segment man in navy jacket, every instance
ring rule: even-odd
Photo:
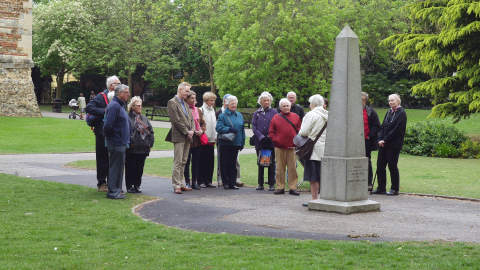
[[[97,183],[98,191],[103,192],[107,192],[107,188],[106,181],[108,175],[109,165],[108,153],[107,149],[105,145],[105,138],[103,132],[104,119],[105,109],[108,105],[108,101],[107,96],[109,92],[113,91],[116,86],[120,84],[120,81],[117,76],[112,76],[107,78],[106,83],[107,89],[101,92],[92,100],[87,104],[86,108],[86,112],[95,116],[96,118],[93,129],[95,135],[96,151],[96,161],[97,179]]]
[[[108,188],[107,197],[113,199],[123,199],[122,188],[126,150],[129,146],[130,142],[130,126],[128,114],[125,109],[126,103],[130,96],[129,89],[127,85],[122,84],[115,87],[115,96],[106,109],[103,131],[105,136],[107,148],[109,153],[109,165]]]

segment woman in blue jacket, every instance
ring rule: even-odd
[[[244,121],[241,113],[237,112],[238,99],[234,96],[229,96],[226,101],[227,107],[223,113],[219,115],[216,126],[216,130],[218,134],[217,139],[220,146],[220,153],[221,159],[220,166],[221,176],[223,183],[224,189],[239,189],[236,185],[236,179],[237,175],[236,162],[239,151],[243,149],[245,141]],[[232,140],[227,139],[228,134],[236,134]]]

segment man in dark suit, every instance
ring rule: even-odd
[[[100,93],[92,100],[88,103],[85,109],[87,113],[95,116],[95,120],[93,130],[95,135],[96,153],[97,186],[99,192],[107,192],[107,182],[106,182],[109,170],[109,158],[107,148],[105,145],[105,139],[103,131],[105,110],[108,104],[108,99],[107,97],[108,93],[114,91],[115,87],[121,83],[117,76],[112,76],[107,78],[106,83],[107,89]]]
[[[184,176],[184,169],[187,161],[190,148],[190,144],[194,133],[194,121],[189,107],[186,103],[185,100],[191,87],[190,83],[184,82],[179,84],[177,91],[177,95],[168,101],[167,107],[171,125],[171,129],[167,139],[174,144],[174,166],[172,176],[172,183],[175,194],[182,194],[182,191],[189,191],[192,189],[186,186]]]
[[[371,161],[371,152],[378,149],[377,142],[377,134],[380,128],[380,123],[376,112],[371,106],[367,105],[368,101],[368,94],[365,92],[361,92],[361,96],[363,108],[364,131],[365,141],[366,157],[368,157],[368,189],[370,192],[373,188],[372,185],[373,173]]]
[[[399,195],[399,173],[397,164],[398,164],[399,155],[403,145],[407,120],[406,111],[400,106],[401,102],[400,96],[397,94],[391,94],[388,99],[391,109],[386,114],[378,134],[377,142],[378,140],[379,152],[377,162],[378,187],[374,194]],[[389,192],[386,192],[386,169],[387,163],[389,168],[391,180],[391,188]]]
[[[301,105],[296,104],[297,96],[295,92],[291,91],[289,92],[288,92],[286,97],[291,103],[291,108],[290,112],[293,112],[297,114],[300,118],[302,121],[305,114],[304,110]],[[277,111],[280,112],[280,109]]]

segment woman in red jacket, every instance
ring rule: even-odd
[[[299,131],[301,124],[300,117],[296,114],[290,112],[291,104],[289,100],[284,98],[279,101],[280,113],[275,115],[270,122],[269,135],[275,147],[276,169],[276,189],[274,193],[276,195],[285,193],[285,168],[288,168],[288,175],[289,195],[300,195],[296,190],[298,178],[295,163],[296,162],[295,155],[295,146],[293,142],[293,139]]]

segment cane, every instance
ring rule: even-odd
[[[377,178],[377,172],[376,170],[372,183],[372,189],[370,190],[370,194],[374,193],[373,192],[374,187],[376,178]]]

